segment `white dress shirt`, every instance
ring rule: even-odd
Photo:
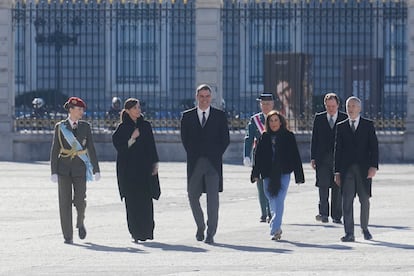
[[[202,124],[203,112],[205,112],[205,117],[207,122],[210,111],[210,106],[205,110],[204,111],[202,110],[198,107],[197,108],[197,112],[200,124],[201,126]]]

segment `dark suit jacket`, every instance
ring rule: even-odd
[[[333,156],[335,140],[336,127],[338,123],[344,120],[348,117],[346,113],[338,111],[337,119],[333,128],[331,130],[327,117],[327,112],[325,111],[316,114],[314,120],[313,125],[311,145],[311,160],[315,160],[317,173],[316,186],[323,185],[334,185],[332,176],[332,183],[319,183],[318,178],[318,169],[325,165],[328,160],[332,162],[329,167],[329,169],[333,174]]]
[[[372,121],[361,117],[355,133],[353,133],[350,126],[349,119],[341,122],[337,125],[334,156],[334,171],[341,174],[341,182],[343,182],[347,172],[351,165],[356,165],[359,167],[361,176],[365,180],[366,188],[371,196],[371,179],[367,179],[368,171],[369,167],[374,167],[378,169],[378,161],[379,157],[378,146],[378,142],[373,122]]]
[[[51,173],[60,175],[69,176],[86,176],[86,166],[82,160],[77,156],[73,159],[60,157],[60,150],[59,135],[61,135],[62,144],[65,149],[71,149],[71,145],[68,144],[62,133],[58,133],[59,125],[65,125],[71,131],[71,127],[68,118],[56,124],[54,134],[51,150],[50,156],[51,166]],[[91,128],[88,122],[79,120],[77,130],[77,139],[84,149],[87,149],[90,160],[93,167],[93,173],[100,172],[99,166],[93,141],[92,136]]]
[[[330,128],[329,123],[327,119],[327,112],[325,111],[316,114],[314,120],[313,125],[311,145],[311,159],[316,161],[316,164],[320,163],[325,157],[329,154],[333,155],[335,140],[336,125],[340,122],[344,120],[348,117],[346,113],[339,111],[338,116],[333,129]]]
[[[220,178],[220,185],[219,192],[223,190],[222,157],[226,149],[230,142],[228,125],[226,116],[224,112],[210,106],[210,112],[204,128],[202,128],[197,114],[197,109],[196,107],[183,112],[181,120],[181,140],[187,154],[187,182],[188,184],[194,169],[197,159],[201,157],[206,157],[217,171]]]

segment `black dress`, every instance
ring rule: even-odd
[[[133,239],[144,241],[148,239],[153,239],[154,220],[153,215],[153,206],[151,190],[151,176],[153,165],[159,161],[151,126],[149,122],[142,117],[138,118],[136,124],[126,112],[123,118],[123,122],[119,124],[112,137],[113,144],[117,151],[117,165],[116,163],[118,184],[121,199],[125,198],[128,227]],[[136,127],[139,129],[140,134],[133,145],[128,148],[128,141]]]

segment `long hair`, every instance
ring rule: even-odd
[[[122,110],[120,114],[120,121],[123,122],[125,120],[126,116],[129,116],[126,110],[128,110],[132,108],[138,103],[139,103],[139,100],[135,98],[129,98],[125,101],[124,106],[124,108]]]
[[[265,131],[269,133],[273,131],[271,130],[270,125],[270,118],[275,115],[278,116],[281,123],[280,129],[283,130],[287,130],[287,123],[285,118],[279,111],[275,110],[271,110],[267,115],[266,117],[265,126]]]

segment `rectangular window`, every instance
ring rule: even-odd
[[[120,23],[119,30],[117,34],[117,39],[118,43],[117,50],[117,83],[147,83],[155,84],[159,82],[158,70],[156,69],[157,64],[159,41],[157,41],[156,30],[155,26],[149,22],[143,23],[138,21],[131,23]]]

